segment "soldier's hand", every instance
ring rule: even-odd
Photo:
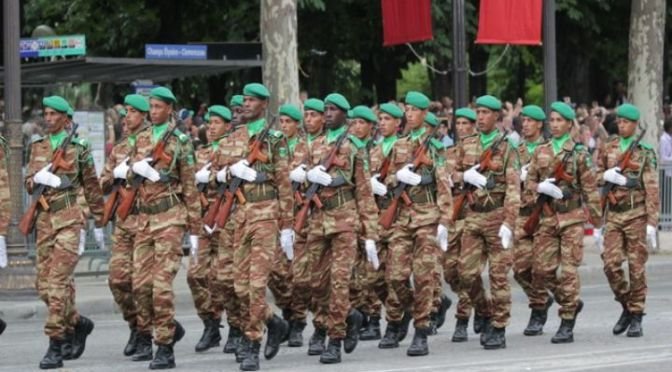
[[[563,194],[561,189],[553,183],[555,180],[554,178],[550,178],[545,180],[537,185],[537,192],[553,197],[555,199],[563,199]]]
[[[422,180],[422,177],[416,173],[410,170],[413,166],[412,164],[407,164],[395,173],[395,177],[396,175],[397,180],[411,186],[415,186],[419,185]]]
[[[205,224],[204,223],[203,227],[206,232],[209,236],[215,231],[217,227],[216,224],[212,227],[210,227]]]
[[[5,236],[0,235],[0,268],[4,268],[6,267],[8,262],[7,257],[6,243]]]
[[[195,264],[197,263],[198,259],[199,240],[197,235],[189,235],[190,246],[190,254],[193,260],[192,262]]]
[[[322,165],[318,165],[307,172],[307,179],[312,182],[319,184],[323,186],[328,186],[333,180],[330,174],[326,172],[326,168]]]
[[[603,232],[602,228],[594,228],[593,231],[593,236],[595,244],[601,254],[604,250],[604,247]]]
[[[528,174],[529,164],[526,165],[521,168],[520,182],[525,182]]]
[[[381,174],[376,174],[371,177],[370,181],[372,189],[374,195],[383,196],[385,196],[388,192],[388,190],[385,184],[381,183],[378,179],[378,178]]]
[[[649,243],[654,250],[658,249],[657,248],[657,244],[656,235],[657,230],[655,226],[649,225],[647,225],[646,230],[646,234],[648,243]]]
[[[80,236],[78,250],[78,255],[80,256],[84,253],[85,249],[86,239],[86,231],[85,229],[81,229],[80,232]]]
[[[128,172],[129,168],[128,163],[129,158],[127,156],[121,163],[114,168],[113,173],[114,178],[121,179],[126,179],[127,177]]]
[[[50,163],[35,174],[32,180],[36,183],[45,185],[53,188],[57,188],[61,186],[61,178],[57,176],[50,171],[52,164]]]
[[[249,163],[246,159],[242,159],[230,167],[230,171],[233,176],[240,178],[248,182],[252,182],[256,179],[257,175],[257,171],[250,167],[249,168]]]
[[[305,164],[301,164],[290,172],[289,177],[291,181],[302,184],[306,181],[307,174],[306,170],[307,166]]]
[[[152,182],[156,182],[160,180],[160,175],[158,171],[152,167],[149,163],[151,160],[151,158],[147,158],[134,163],[132,167],[133,172],[141,176],[146,178]]]
[[[228,167],[224,166],[220,171],[218,171],[216,176],[217,182],[222,183],[226,183],[228,179]]]
[[[446,252],[448,248],[448,230],[444,225],[440,224],[437,227],[437,236],[436,238],[440,248],[443,252]]]
[[[209,170],[211,166],[211,162],[209,162],[203,166],[195,175],[196,184],[205,184],[209,183],[209,179],[210,177],[211,171]]]
[[[293,229],[282,229],[280,239],[281,247],[286,256],[289,261],[293,260],[294,255],[294,251],[293,251],[295,235]]]
[[[615,168],[611,168],[604,172],[603,176],[603,180],[610,183],[622,186],[626,185],[627,181],[626,177],[621,174],[620,173],[621,169],[618,167],[613,167]]]
[[[99,248],[102,250],[105,248],[104,232],[103,228],[95,228],[94,231],[94,237]]]
[[[365,249],[367,256],[367,261],[373,266],[374,270],[378,270],[380,264],[376,248],[375,242],[371,239],[367,239],[366,241],[365,239]]]
[[[477,164],[465,172],[463,176],[464,182],[471,184],[479,189],[481,189],[486,186],[487,182],[487,178],[478,171],[480,164]]]
[[[505,224],[501,225],[500,230],[498,235],[501,239],[501,242],[504,249],[508,249],[511,247],[513,234],[512,233],[512,232]]]

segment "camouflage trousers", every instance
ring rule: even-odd
[[[241,318],[244,331],[247,338],[252,341],[260,341],[263,337],[266,321],[272,317],[273,313],[266,300],[266,288],[268,284],[270,274],[278,252],[278,220],[266,220],[250,222],[237,218],[237,228],[234,234],[234,286],[236,294],[240,300]]]
[[[526,234],[523,229],[523,227],[529,217],[525,216],[517,219],[513,250],[513,266],[514,278],[521,287],[528,298],[529,309],[544,310],[549,297],[549,293],[545,287],[537,287],[533,286],[533,279],[532,270],[534,258],[539,254],[540,245],[535,245],[533,237],[524,237]]]
[[[387,285],[385,282],[385,263],[387,252],[387,242],[379,241],[376,246],[380,265],[377,271],[368,261],[363,244],[359,244],[356,261],[353,270],[350,287],[350,298],[351,306],[358,309],[367,316],[380,317],[383,303],[387,297]]]
[[[287,257],[278,244],[277,245],[277,250],[268,282],[268,286],[274,297],[276,306],[283,311],[283,314],[291,310],[293,290],[293,278],[291,269],[292,263]]]
[[[497,328],[503,328],[507,326],[510,320],[511,302],[511,291],[507,276],[512,264],[512,252],[503,248],[498,234],[504,218],[504,211],[502,207],[493,211],[485,213],[470,212],[465,219],[464,230],[462,235],[460,256],[458,270],[461,276],[460,285],[461,290],[469,292],[471,303],[484,302],[484,307],[481,315],[491,318],[492,325]],[[480,277],[484,267],[483,262],[484,255],[488,262],[491,299],[479,300],[473,289]]]
[[[387,321],[401,322],[404,311],[412,310],[415,328],[429,328],[430,314],[433,310],[433,305],[437,284],[438,262],[441,252],[436,241],[436,224],[422,226],[415,228],[409,227],[408,223],[401,223],[397,221],[393,226],[393,230],[390,237],[385,273],[385,279],[388,286],[388,296],[385,304]],[[413,274],[413,290],[410,285],[411,274]]]
[[[187,280],[198,316],[203,320],[208,319],[220,319],[224,308],[224,304],[223,292],[219,289],[223,286],[216,282],[217,278],[219,247],[219,236],[220,230],[216,230],[215,236],[209,236],[202,234],[199,238],[199,246],[197,257],[190,257],[189,267],[187,273]]]
[[[173,281],[179,269],[183,253],[182,248],[185,227],[181,225],[168,226],[154,231],[150,230],[150,223],[138,223],[139,229],[136,236],[133,260],[133,293],[138,311],[137,322],[137,331],[142,334],[151,334],[153,326],[155,343],[161,345],[170,344],[173,340],[175,329],[174,319],[175,315]],[[148,217],[140,214],[138,219],[146,221]]]
[[[534,236],[535,252],[532,270],[532,285],[535,291],[550,290],[559,306],[559,316],[563,319],[574,319],[579,298],[580,284],[578,269],[583,257],[583,241],[584,231],[583,224],[579,223],[560,228],[555,217],[543,217],[538,230]],[[556,274],[560,267],[560,275]],[[540,304],[532,304],[536,307]]]
[[[37,236],[36,247],[36,289],[41,300],[47,305],[48,313],[44,331],[47,336],[51,338],[63,339],[67,333],[74,333],[74,326],[79,322],[79,315],[75,305],[74,271],[78,261],[78,247],[82,223],[77,223],[56,229],[52,225],[49,213],[42,212],[38,216],[36,223]]]
[[[131,328],[135,328],[136,322],[137,310],[132,288],[133,262],[133,256],[135,237],[135,231],[124,226],[135,226],[136,215],[131,215],[122,223],[116,222],[112,239],[113,243],[109,265],[109,271],[108,284],[113,296],[115,302],[119,307],[125,320]]]
[[[306,322],[308,311],[314,309],[312,302],[312,264],[314,255],[309,252],[306,246],[306,239],[307,229],[301,232],[296,234],[294,246],[294,258],[291,263],[292,283],[292,292],[290,309],[292,313],[292,320],[300,322]]]
[[[235,278],[234,273],[234,236],[235,222],[232,220],[227,223],[225,227],[219,231],[219,243],[217,256],[215,273],[216,279],[213,283],[214,285],[213,291],[217,293],[221,296],[223,308],[226,310],[227,321],[230,326],[242,329],[243,325],[241,317],[241,306],[240,301],[235,291],[234,282]]]
[[[647,291],[647,284],[645,267],[648,257],[646,242],[646,216],[642,216],[623,223],[619,223],[608,219],[604,230],[604,250],[602,257],[604,264],[604,271],[617,301],[625,304],[631,313],[643,313],[645,309],[645,302]],[[629,273],[629,284],[626,279],[622,266],[627,258]]]

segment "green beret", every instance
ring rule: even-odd
[[[43,97],[42,103],[44,107],[48,107],[56,111],[67,114],[68,110],[72,110],[69,104],[63,97],[54,95],[54,96]]]
[[[435,114],[429,111],[425,117],[425,118],[424,122],[434,127],[438,126],[439,124],[439,122]]]
[[[531,119],[538,121],[544,121],[546,118],[546,116],[543,109],[540,107],[536,105],[527,105],[522,108],[521,115],[528,117]]]
[[[231,107],[242,106],[243,106],[243,102],[244,100],[243,95],[235,95],[231,97],[230,105]]]
[[[67,112],[67,114],[68,118],[72,119],[74,116],[74,110],[70,107]]]
[[[208,114],[210,114],[210,116],[215,115],[220,117],[226,121],[227,122],[231,121],[232,119],[232,115],[231,111],[227,107],[220,105],[213,105],[208,108]]]
[[[148,100],[143,96],[139,94],[131,94],[126,96],[124,100],[124,104],[132,107],[141,112],[147,112],[150,110],[150,106]]]
[[[322,113],[324,113],[324,103],[322,100],[314,98],[309,98],[311,99],[307,99],[304,103],[304,109],[305,111],[310,110]]]
[[[169,89],[165,87],[156,87],[150,91],[150,98],[157,99],[158,99],[167,103],[172,104],[176,103],[177,101],[172,91]]]
[[[403,112],[399,106],[395,104],[389,103],[384,103],[380,105],[379,110],[388,114],[393,117],[398,119],[402,118],[403,114]]]
[[[567,104],[563,102],[558,101],[551,104],[551,111],[554,111],[561,115],[564,119],[569,120],[574,120],[575,118],[575,113],[573,109]]]
[[[342,110],[347,112],[351,107],[349,103],[346,98],[342,95],[338,93],[330,93],[324,100],[325,105],[328,104],[332,104],[336,106]]]
[[[125,117],[127,114],[127,110],[122,107],[121,109],[120,107],[117,111],[121,118]]]
[[[252,96],[261,99],[266,100],[270,97],[270,93],[266,87],[262,84],[258,83],[250,83],[244,86],[243,93],[244,96]]]
[[[300,123],[303,117],[301,110],[296,106],[297,105],[287,103],[289,104],[284,104],[280,106],[279,111],[279,115],[284,115]]]
[[[495,97],[491,95],[485,95],[478,98],[477,98],[476,102],[476,106],[479,107],[484,107],[494,111],[500,111],[502,107],[501,101]]]
[[[471,109],[467,107],[463,107],[456,110],[454,114],[456,118],[462,117],[467,119],[470,121],[475,122],[477,119],[476,113]]]
[[[354,119],[355,118],[359,118],[367,121],[371,123],[373,123],[377,122],[377,119],[374,113],[369,107],[361,105],[360,105],[353,108],[351,117]]]
[[[204,121],[207,123],[211,122],[210,121],[210,112],[206,112],[204,116]]]
[[[628,103],[626,103],[619,106],[616,110],[616,114],[618,117],[626,119],[632,121],[638,121],[640,118],[640,113],[639,109],[635,106]]]
[[[411,105],[423,110],[429,108],[430,101],[428,97],[422,93],[415,91],[410,91],[406,94],[405,101],[406,104]]]

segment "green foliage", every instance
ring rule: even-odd
[[[409,63],[405,69],[401,70],[401,78],[397,80],[397,92],[403,93],[412,90],[419,91],[431,96],[431,86],[426,67],[420,63]]]

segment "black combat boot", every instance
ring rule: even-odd
[[[61,351],[63,341],[59,339],[54,338],[50,338],[49,345],[47,352],[43,358],[40,362],[39,367],[41,369],[54,369],[63,367],[63,361]]]
[[[552,337],[551,342],[555,344],[564,343],[573,343],[573,330],[575,323],[575,319],[562,319],[561,324],[556,334]]]
[[[236,348],[241,338],[242,333],[239,328],[231,326],[230,325],[227,340],[224,347],[223,352],[228,354],[232,354],[236,352]]]
[[[240,365],[240,370],[245,371],[256,371],[260,369],[259,361],[260,345],[260,341],[249,341],[248,350],[244,359]],[[281,320],[283,319],[277,318]]]
[[[315,328],[314,332],[309,341],[309,345],[308,354],[312,356],[320,355],[324,352],[325,348],[325,343],[327,330],[324,328]]]
[[[619,335],[623,333],[627,330],[631,323],[632,318],[632,314],[628,310],[626,304],[622,303],[622,312],[618,320],[614,326],[612,331],[614,335]]]
[[[135,328],[130,328],[130,334],[129,339],[125,347],[124,346],[123,355],[126,356],[130,356],[134,355],[137,349],[137,332]]]
[[[416,328],[414,336],[411,344],[407,350],[407,356],[421,356],[428,355],[429,351],[428,347],[427,338],[430,331],[429,328]]]
[[[481,330],[480,337],[480,342],[481,346],[484,346],[487,341],[487,340],[491,335],[492,331],[492,327],[490,322],[490,318],[481,318],[482,326],[481,324],[480,332]]]
[[[440,298],[441,302],[436,314],[436,328],[437,330],[441,328],[445,322],[446,318],[446,314],[448,310],[452,304],[452,302],[448,296],[443,293]]]
[[[64,337],[61,344],[61,353],[63,360],[72,360],[72,353],[73,345],[74,333],[72,332],[67,332]]]
[[[266,325],[268,330],[268,334],[266,343],[264,351],[264,357],[268,360],[272,359],[277,354],[279,350],[280,344],[286,336],[288,334],[289,326],[286,320],[282,319],[274,314],[271,319],[267,321]]]
[[[158,369],[171,369],[176,367],[173,348],[173,344],[165,344],[167,345],[157,344],[157,352],[154,358],[148,367],[153,370]]]
[[[236,362],[241,363],[244,361],[247,356],[249,352],[251,345],[251,341],[243,334],[235,352],[236,358]]]
[[[381,340],[380,321],[380,316],[370,316],[368,323],[364,330],[360,332],[360,338],[362,341],[377,340]]]
[[[132,355],[131,360],[134,361],[149,361],[153,359],[152,338],[151,334],[146,334],[138,333],[136,337],[137,337],[137,343],[136,352]]]
[[[554,300],[550,296],[547,301],[544,309],[532,309],[530,319],[526,328],[523,333],[527,336],[534,336],[543,334],[543,328],[547,320],[548,310],[552,305]]]
[[[175,329],[172,343],[169,345],[173,346],[178,342],[185,336],[186,332],[181,323],[174,319]]]
[[[429,324],[427,332],[428,336],[432,336],[438,334],[437,321],[438,313],[432,312],[429,317]]]
[[[202,336],[195,347],[195,352],[202,352],[207,350],[210,348],[215,347],[220,345],[221,335],[219,330],[221,321],[220,319],[207,318],[203,320],[204,326],[205,327]]]
[[[6,323],[1,319],[0,320],[0,336],[3,333],[6,327]]]
[[[287,322],[288,326],[287,331],[283,337],[281,341],[281,343],[283,343],[289,340],[290,333],[292,324],[293,321],[291,320],[293,313],[294,312],[290,309],[283,309],[282,312],[282,318]]]
[[[72,359],[77,359],[84,353],[86,345],[86,339],[91,333],[94,328],[94,323],[89,319],[84,316],[80,316],[79,322],[75,326],[73,341],[72,346]]]
[[[452,337],[452,342],[466,342],[468,339],[468,326],[469,318],[463,319],[458,318],[456,322],[455,330]]]
[[[630,326],[627,333],[627,337],[642,337],[643,335],[642,323],[643,313],[632,313],[631,316],[631,321]]]
[[[406,310],[408,311],[405,311],[400,324],[398,332],[398,341],[401,342],[406,338],[410,324],[413,319],[412,313],[410,310]]]
[[[378,346],[381,349],[386,349],[397,348],[399,347],[398,334],[399,334],[400,322],[388,322],[386,328],[385,333]]]
[[[299,347],[303,346],[303,335],[302,333],[306,326],[306,322],[304,321],[296,320],[291,322],[291,328],[289,332],[289,336],[288,345],[290,347]]]
[[[346,335],[343,341],[343,346],[345,353],[351,353],[356,348],[359,338],[359,333],[363,319],[363,314],[356,309],[351,309],[350,313],[346,319]],[[339,355],[340,353],[340,347],[339,348]]]
[[[495,327],[491,325],[490,336],[486,340],[484,346],[483,344],[484,349],[489,350],[501,349],[506,348],[505,329],[504,327],[500,328]]]
[[[341,339],[331,339],[330,337],[327,348],[324,351],[320,356],[320,363],[327,364],[333,364],[341,362]]]
[[[473,327],[474,333],[479,334],[483,331],[484,328],[488,318],[482,316],[475,312],[474,314],[474,318]]]

